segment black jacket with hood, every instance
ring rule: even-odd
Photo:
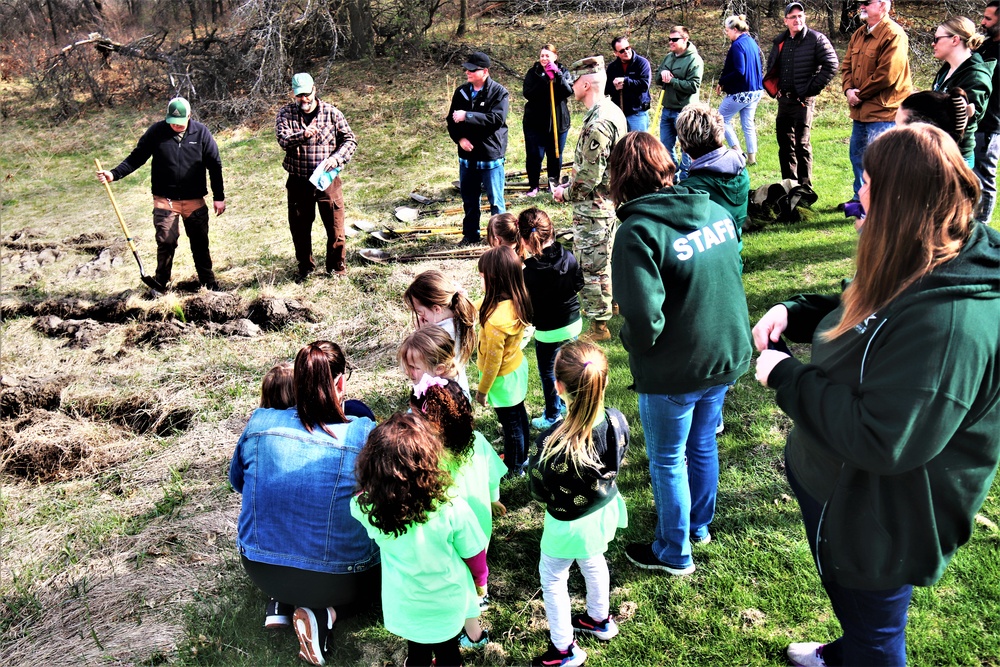
[[[570,325],[580,318],[580,303],[577,295],[584,285],[583,273],[573,253],[564,248],[556,242],[543,249],[542,254],[528,258],[524,263],[524,282],[531,301],[533,313],[533,324],[539,331],[550,331]]]

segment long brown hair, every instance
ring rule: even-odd
[[[506,212],[494,215],[489,219],[487,230],[487,242],[490,247],[505,245],[512,248],[519,257],[523,257],[522,240],[518,232],[518,218],[511,213]]]
[[[439,366],[444,366],[446,370],[442,375],[447,378],[455,378],[459,372],[454,353],[454,342],[445,330],[433,324],[426,324],[409,334],[402,342],[397,353],[397,359],[401,366],[408,376],[410,367],[409,359],[411,354],[421,358],[429,369],[435,369]]]
[[[385,422],[372,430],[355,463],[355,477],[360,491],[358,501],[360,507],[369,517],[371,523],[382,532],[398,537],[404,534],[411,524],[425,523],[431,513],[447,500],[447,489],[452,485],[452,477],[441,467],[442,445],[439,435],[430,422],[413,414],[396,413]]]
[[[338,344],[329,341],[321,340],[307,345],[300,350],[295,358],[293,378],[296,410],[304,427],[310,432],[317,426],[330,435],[336,437],[328,425],[347,422],[341,403],[341,397],[336,389],[336,379],[345,373],[347,366],[346,358]]]
[[[608,382],[608,363],[603,351],[595,344],[582,341],[573,341],[562,346],[556,356],[554,367],[555,376],[568,395],[568,409],[567,416],[544,442],[541,453],[542,460],[561,455],[567,463],[577,469],[584,467],[601,468],[593,443],[592,428],[604,410],[604,395]]]
[[[484,327],[501,301],[512,300],[516,317],[526,326],[531,322],[532,314],[530,298],[525,287],[521,260],[511,248],[504,246],[488,249],[478,260],[478,271],[484,276],[485,294],[479,317],[480,325]]]
[[[471,403],[456,381],[448,381],[445,385],[435,384],[429,386],[417,396],[417,387],[410,393],[410,406],[414,414],[425,418],[437,427],[441,435],[444,447],[457,459],[466,459],[471,457],[473,448],[474,418]]]
[[[456,334],[459,339],[459,363],[464,364],[468,362],[477,346],[475,333],[476,309],[467,296],[439,271],[429,270],[418,275],[404,293],[404,300],[413,313],[415,326],[419,326],[414,305],[418,303],[429,309],[435,305],[452,310],[454,317]]]
[[[894,128],[881,135],[866,149],[862,164],[870,179],[870,204],[858,245],[855,278],[842,296],[843,313],[837,326],[824,334],[826,339],[833,339],[848,331],[899,296],[906,289],[944,263],[956,257],[971,233],[972,216],[980,191],[978,179],[964,161],[956,144],[944,131],[930,125],[918,123]]]
[[[673,178],[676,168],[667,150],[659,140],[645,132],[630,132],[613,147],[608,160],[610,197],[618,207],[630,200],[673,185]]]

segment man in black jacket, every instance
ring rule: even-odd
[[[650,106],[651,67],[648,60],[634,52],[627,37],[621,36],[612,40],[612,48],[616,55],[607,66],[607,79],[605,92],[622,110],[625,115],[629,131],[647,131],[649,124],[648,110]]]
[[[790,2],[785,9],[785,22],[787,30],[774,39],[765,71],[779,75],[778,95],[778,110],[775,123],[782,179],[793,178],[803,185],[811,185],[812,157],[810,132],[815,110],[815,98],[835,76],[839,63],[836,52],[825,35],[806,27],[804,7],[801,2]]]
[[[464,208],[463,244],[477,244],[481,243],[480,216],[480,201],[484,190],[490,203],[492,215],[506,212],[504,196],[505,172],[504,166],[508,132],[506,121],[509,105],[509,94],[507,89],[489,77],[490,59],[486,54],[475,51],[463,65],[468,81],[455,91],[446,120],[450,136],[458,146],[460,170],[459,179]]]
[[[170,282],[173,259],[179,237],[179,221],[183,219],[185,231],[189,239],[199,282],[209,290],[218,290],[209,249],[209,212],[204,198],[207,193],[206,169],[210,178],[213,195],[213,207],[217,217],[226,210],[221,160],[216,142],[206,126],[191,119],[191,107],[186,99],[178,97],[169,101],[165,120],[156,122],[146,130],[131,153],[114,170],[97,172],[100,182],[120,180],[140,167],[152,156],[151,185],[154,207],[153,217],[157,247],[156,281],[165,286]]]

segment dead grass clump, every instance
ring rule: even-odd
[[[36,308],[35,304],[7,295],[5,295],[0,298],[0,319],[6,320],[24,316],[31,316],[35,315]]]
[[[35,310],[38,315],[56,315],[64,319],[85,319],[89,316],[90,310],[94,305],[91,301],[77,297],[70,296],[54,299],[48,299],[36,305]]]
[[[16,421],[5,425],[3,435],[0,439],[0,471],[38,483],[67,480],[89,475],[115,465],[125,458],[127,447],[123,445],[121,436],[111,426],[73,418],[62,413],[45,410],[34,410]]]
[[[7,419],[19,416],[36,409],[47,410],[55,410],[60,407],[62,392],[74,377],[66,375],[64,376],[30,377],[22,379],[12,376],[3,376],[0,382],[0,417]]]
[[[244,311],[242,301],[238,295],[230,293],[208,292],[189,298],[184,306],[185,317],[190,321],[199,322],[224,322],[242,317]]]
[[[195,412],[191,407],[176,404],[168,397],[163,395],[146,397],[137,395],[118,397],[114,395],[97,395],[75,399],[70,407],[75,413],[88,418],[99,419],[120,425],[138,434],[154,433],[159,436],[165,436],[188,430],[192,424]]]
[[[320,317],[308,306],[294,299],[284,299],[277,297],[261,297],[250,304],[247,313],[247,318],[262,329],[271,331],[278,330],[293,322],[307,322],[314,323],[320,321]]]
[[[159,349],[167,345],[176,343],[184,334],[192,329],[191,325],[178,320],[140,322],[126,333],[123,346],[147,345],[154,348]]]
[[[54,315],[37,317],[32,326],[38,331],[50,337],[63,337],[69,339],[69,347],[78,348],[88,348],[95,344],[108,331],[109,326],[90,319],[80,320],[64,320]]]

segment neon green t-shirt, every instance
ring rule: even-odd
[[[578,559],[589,558],[606,552],[609,542],[614,538],[617,528],[627,528],[627,511],[625,502],[620,492],[600,510],[571,521],[564,521],[554,518],[546,511],[543,526],[543,532],[540,547],[541,552],[553,558]]]
[[[451,493],[466,500],[471,508],[488,540],[491,536],[493,528],[491,502],[499,500],[499,482],[507,470],[503,461],[483,435],[475,430],[472,456],[456,471],[453,458],[446,467],[455,481]]]
[[[487,540],[472,510],[463,498],[455,498],[431,513],[424,524],[411,524],[403,535],[396,537],[383,533],[372,525],[354,497],[351,502],[351,512],[380,547],[382,567],[382,601],[384,625],[387,630],[408,640],[424,644],[439,643],[455,637],[463,627],[466,618],[479,617],[480,611],[471,572],[463,559],[473,557],[485,549]]]

